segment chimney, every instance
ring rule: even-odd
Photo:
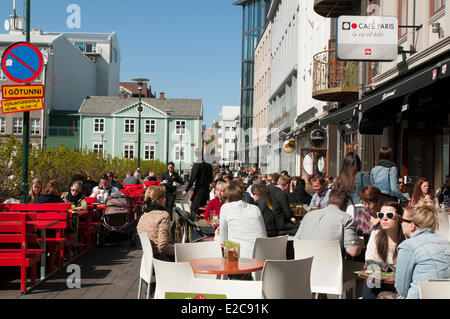
[[[120,98],[124,99],[125,97],[126,99],[125,92],[122,88],[122,90],[120,90]]]
[[[164,92],[160,92],[160,99],[165,99],[165,93]]]

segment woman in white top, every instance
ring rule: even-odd
[[[222,244],[226,239],[240,244],[240,258],[252,258],[253,254],[253,249],[256,238],[262,238],[267,237],[264,221],[263,217],[258,206],[246,203],[247,202],[242,201],[244,190],[239,183],[232,181],[225,190],[224,196],[226,203],[221,206],[218,234],[218,239]]]
[[[387,202],[382,205],[381,211],[377,213],[377,215],[380,221],[381,228],[373,231],[371,233],[365,256],[366,263],[365,267],[377,271],[389,271],[388,267],[393,271],[397,262],[397,246],[405,239],[402,231],[401,224],[403,209],[401,205],[395,202]],[[369,287],[365,281],[363,293],[363,299],[375,299],[381,291],[395,291],[395,286],[387,284],[382,284],[377,287],[374,284]]]

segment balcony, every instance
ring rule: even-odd
[[[313,88],[312,97],[317,100],[330,102],[333,101],[338,102],[351,101],[357,99],[359,94],[358,82],[359,76],[359,66],[358,62],[337,60],[335,52],[335,40],[329,40],[329,50],[317,53],[313,58]]]
[[[359,15],[360,11],[361,0],[314,0],[314,11],[318,14],[324,17],[329,18],[336,18],[342,15]]]
[[[78,127],[65,127],[51,126],[49,127],[48,128],[48,136],[51,137],[79,137]]]

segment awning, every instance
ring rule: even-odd
[[[331,113],[319,120],[321,126],[327,125],[330,124],[338,124],[342,122],[350,121],[357,118],[359,104],[357,103],[352,103],[335,111]]]
[[[361,111],[365,112],[379,105],[398,98],[431,85],[444,77],[449,76],[450,70],[450,59],[448,58],[440,62],[416,71],[413,69],[389,86],[379,91],[371,93],[366,97],[360,100],[358,104],[361,104]]]

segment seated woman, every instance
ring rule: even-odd
[[[206,209],[204,218],[205,220],[209,220],[213,213],[217,216],[220,216],[220,210],[225,200],[224,199],[224,192],[226,184],[224,181],[218,181],[215,187],[215,195],[216,195],[213,199],[209,201]]]
[[[357,210],[354,217],[354,221],[357,232],[360,236],[363,235],[368,237],[372,231],[380,227],[377,212],[379,212],[382,206],[381,197],[382,199],[382,193],[377,187],[369,185],[364,187],[361,191],[360,194],[361,203],[363,204],[363,208]]]
[[[137,233],[145,233],[147,234],[152,245],[154,257],[161,260],[170,261],[174,261],[174,248],[172,236],[170,232],[170,225],[171,219],[169,213],[165,210],[166,198],[166,192],[164,186],[155,186],[147,188],[145,195],[145,201],[147,205],[144,209],[144,213],[140,218],[137,228]]]
[[[432,187],[430,182],[427,178],[423,177],[417,181],[417,182],[414,187],[414,188],[411,201],[411,205],[415,205],[416,204],[422,199],[428,199],[433,201],[437,209],[439,210],[439,203],[437,199],[434,195],[433,187]]]
[[[293,180],[292,178],[289,188],[288,198],[290,204],[295,204],[299,203],[309,205],[311,201],[312,197],[306,192],[305,187],[305,182],[303,179],[299,178],[294,178]]]
[[[238,181],[232,181],[225,190],[224,196],[226,203],[222,205],[220,216],[220,225],[218,229],[218,236],[217,238],[222,244],[226,239],[240,244],[240,257],[245,258],[252,258],[254,244],[257,238],[267,237],[264,221],[260,209],[256,206],[242,201],[244,190]]]
[[[41,181],[37,178],[34,178],[32,182],[31,188],[29,192],[28,203],[36,203],[36,200],[40,197],[42,190],[42,185]]]
[[[74,207],[73,211],[85,210],[89,209],[84,195],[82,191],[83,187],[83,185],[82,181],[78,180],[78,181],[73,182],[69,188],[71,192],[64,192],[61,196],[62,199],[67,203],[71,203]]]
[[[254,195],[255,203],[259,208],[262,214],[264,220],[266,231],[268,237],[277,237],[277,231],[276,224],[275,215],[273,211],[273,203],[271,195],[269,190],[264,184],[259,184],[254,187]]]
[[[61,198],[61,193],[59,189],[57,181],[53,179],[48,183],[42,192],[40,197],[37,199],[35,203],[39,204],[46,203],[64,203],[64,202]]]
[[[398,292],[399,298],[418,299],[420,297],[419,290],[419,282],[425,282],[429,279],[446,279],[450,278],[450,242],[446,239],[435,233],[435,231],[438,226],[438,218],[434,202],[428,199],[424,199],[419,201],[416,205],[406,208],[401,222],[401,226],[404,234],[407,239],[400,244],[398,248],[398,253],[395,286]]]
[[[365,267],[374,270],[387,271],[383,268],[389,268],[394,272],[397,261],[397,246],[404,240],[404,236],[402,232],[401,223],[403,213],[403,209],[401,205],[395,202],[387,202],[382,205],[381,211],[377,213],[380,222],[381,228],[372,231],[367,246],[365,257],[366,262]],[[369,284],[364,280],[363,295],[363,299],[376,299],[379,293],[383,291],[395,291],[394,285],[390,284]]]

